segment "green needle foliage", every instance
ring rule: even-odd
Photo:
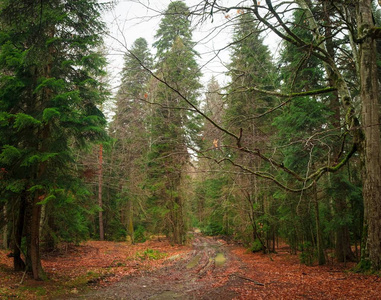
[[[340,261],[354,258],[350,248],[350,240],[348,228],[352,218],[347,201],[350,186],[343,183],[347,181],[345,172],[330,175],[328,180],[322,182],[327,190],[321,185],[317,186],[317,190],[306,191],[297,196],[279,191],[275,196],[280,200],[279,213],[281,221],[281,236],[287,239],[295,253],[298,248],[311,253],[304,253],[303,257],[307,256],[313,261],[316,257],[321,265],[325,262],[324,247],[336,245],[336,257]],[[336,149],[341,147],[340,130],[340,108],[335,106],[337,95],[333,93],[321,96],[295,97],[283,109],[281,114],[273,120],[277,128],[277,144],[282,150],[282,160],[285,166],[299,173],[330,161],[338,155]],[[285,42],[279,62],[281,79],[284,83],[283,88],[286,93],[297,91],[319,90],[325,85],[323,67],[318,59],[299,50],[295,45]],[[303,26],[307,21],[302,12],[294,12],[294,22],[301,25],[294,27],[293,34],[296,34],[306,42],[312,41],[314,36]],[[334,115],[338,109],[338,116]],[[292,179],[285,176],[285,180]]]
[[[157,41],[154,45],[157,50],[157,76],[167,83],[157,82],[152,83],[152,93],[151,98],[155,104],[152,109],[151,124],[151,145],[148,160],[149,183],[152,195],[150,200],[151,211],[156,222],[158,229],[167,233],[175,244],[185,242],[186,223],[184,210],[187,199],[182,189],[186,171],[189,166],[190,158],[188,151],[188,146],[194,146],[200,129],[199,120],[195,114],[183,101],[179,93],[197,106],[198,89],[201,87],[199,81],[201,74],[197,65],[193,48],[192,34],[188,18],[189,10],[182,1],[176,1],[169,4],[155,37]]]
[[[73,166],[74,158],[73,148],[86,146],[89,142],[105,138],[105,119],[99,108],[106,96],[105,91],[97,78],[104,75],[105,58],[96,50],[102,43],[102,34],[104,26],[100,19],[101,6],[95,1],[58,1],[40,2],[16,0],[17,1],[1,1],[0,23],[1,27],[0,40],[0,65],[1,71],[0,110],[0,136],[1,142],[0,165],[5,168],[7,176],[2,182],[2,193],[10,205],[19,202],[19,220],[25,212],[25,232],[21,233],[27,237],[26,264],[37,280],[44,277],[40,263],[39,248],[39,228],[42,206],[55,199],[60,190],[68,188],[68,179],[76,176]],[[19,237],[15,237],[15,247],[19,246]]]
[[[235,133],[242,132],[241,141],[242,146],[252,149],[258,149],[265,154],[270,145],[270,139],[272,132],[270,117],[266,112],[275,104],[274,97],[256,91],[251,88],[256,87],[271,91],[275,89],[276,81],[275,68],[268,47],[264,45],[259,26],[250,12],[239,11],[234,28],[232,52],[228,73],[231,79],[226,100],[227,105],[224,116],[225,126]],[[238,237],[251,247],[253,251],[273,251],[275,246],[272,242],[275,231],[275,225],[271,221],[273,203],[268,201],[270,192],[268,183],[252,174],[241,172],[236,167],[230,167],[231,171],[239,171],[231,180],[231,192],[234,196],[234,212],[238,217],[235,222],[230,225],[235,230]],[[228,150],[229,158],[233,159],[236,164],[249,167],[254,172],[267,170],[257,157],[244,155],[235,149],[235,144],[227,139],[223,143],[233,146]]]
[[[119,225],[105,229],[111,238],[115,237],[117,232],[121,232],[120,227],[128,234],[133,242],[136,234],[138,241],[143,239],[139,236],[139,228],[143,228],[144,214],[139,208],[145,206],[143,186],[147,171],[144,164],[149,146],[149,119],[148,119],[150,108],[148,102],[148,87],[151,75],[142,67],[142,63],[146,68],[151,68],[153,63],[146,39],[138,38],[133,44],[129,53],[125,55],[124,67],[122,73],[121,85],[116,96],[116,113],[110,127],[110,134],[115,140],[110,155],[110,176],[109,180],[111,186],[116,184],[117,188],[112,188],[111,190],[113,197],[109,207],[113,208],[106,212],[106,217],[109,212],[112,224]],[[121,218],[115,218],[111,216],[117,211],[121,211]],[[110,205],[117,202],[116,208]],[[134,234],[134,228],[138,230]],[[114,201],[115,197],[118,201]]]
[[[180,38],[185,48],[194,53],[194,46],[195,44],[192,40],[192,32],[190,18],[190,13],[189,9],[184,2],[180,1],[174,1],[169,4],[167,9],[164,14],[164,16],[159,25],[159,27],[155,35],[156,42],[152,45],[157,49],[157,55],[156,53],[159,65],[162,60],[174,45],[177,38]]]

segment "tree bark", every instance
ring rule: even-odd
[[[41,208],[42,208],[40,204],[38,204],[39,198],[35,196],[32,209],[31,235],[30,253],[31,257],[32,267],[33,276],[35,280],[42,280],[46,278],[46,276],[44,272],[41,264],[40,249],[40,230]]]
[[[339,262],[343,262],[347,260],[355,261],[355,257],[351,249],[348,226],[345,224],[343,225],[337,225],[335,233],[335,257]],[[333,36],[332,31],[333,25],[331,21],[332,2],[328,0],[323,1],[324,20],[328,26],[325,27],[326,47],[327,51],[333,61],[335,57],[335,48],[332,36]],[[331,117],[331,122],[334,128],[341,129],[341,123],[340,103],[339,96],[337,91],[333,91],[330,100],[329,108],[333,113]],[[333,209],[334,217],[337,216],[342,219],[347,212],[347,207],[345,199],[337,195],[333,200]],[[334,189],[340,189],[342,175],[332,174],[330,181]],[[338,161],[341,145],[337,142],[333,147],[332,158]],[[328,72],[328,80],[331,86],[335,86],[335,80],[332,72]]]
[[[103,241],[104,241],[104,234],[103,215],[103,207],[102,194],[102,190],[103,180],[102,175],[103,153],[103,148],[102,143],[99,147],[99,174],[98,193],[98,204],[100,209],[98,214],[99,220],[99,232],[100,240]]]
[[[127,234],[130,236],[132,245],[133,244],[135,244],[134,238],[134,234],[133,217],[133,206],[132,199],[128,199],[127,210]]]
[[[32,271],[33,277],[36,280],[46,280],[47,277],[42,267],[40,252],[40,235],[41,213],[42,206],[40,202],[46,197],[45,191],[34,191],[26,194],[26,215],[25,213],[26,221],[26,226],[27,254],[26,261],[27,269]],[[47,150],[46,142],[50,135],[50,124],[45,124],[38,135],[38,139],[42,143],[36,147],[41,153],[45,153]],[[46,161],[39,163],[37,168],[35,178],[31,178],[31,182],[40,182],[46,174],[48,166]]]
[[[33,278],[36,280],[42,280],[46,279],[46,275],[43,270],[41,263],[40,250],[40,229],[41,204],[37,204],[40,200],[37,192],[34,196],[30,195],[29,199],[27,199],[26,210],[26,228],[27,250],[26,260],[27,264],[27,269],[32,272]]]
[[[21,255],[21,249],[22,235],[24,226],[26,198],[25,200],[25,192],[23,192],[20,198],[20,200],[18,210],[18,214],[15,221],[13,231],[13,253],[14,257],[13,262],[15,272],[16,271],[24,271],[25,269],[25,262],[22,260]]]
[[[8,247],[8,222],[7,213],[6,204],[4,204],[3,209],[3,217],[4,223],[2,235],[2,245],[3,249],[7,249]]]
[[[358,3],[357,19],[359,31],[359,37],[365,37],[360,46],[360,75],[361,79],[360,86],[361,90],[362,116],[362,126],[365,140],[362,149],[365,169],[364,172],[363,193],[364,203],[364,224],[367,235],[365,248],[362,255],[362,260],[369,260],[372,267],[376,270],[381,270],[381,152],[379,104],[377,67],[376,46],[376,42],[372,37],[367,34],[373,26],[372,5],[372,0],[360,0]]]
[[[320,224],[320,216],[318,199],[317,190],[317,185],[315,181],[313,190],[314,198],[315,217],[316,231],[316,243],[317,247],[318,261],[319,265],[324,265],[326,262],[322,237],[322,234]]]

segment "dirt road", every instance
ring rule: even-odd
[[[226,300],[269,299],[317,299],[321,300],[342,299],[381,299],[381,274],[368,275],[349,271],[357,265],[353,263],[338,263],[332,260],[325,266],[314,265],[308,266],[301,264],[299,256],[290,254],[288,246],[280,243],[275,254],[250,253],[243,247],[195,234],[192,246],[171,246],[167,240],[152,240],[132,246],[128,243],[89,241],[80,246],[75,246],[45,257],[43,261],[44,267],[51,279],[47,281],[37,281],[26,277],[23,284],[19,284],[22,274],[12,271],[13,262],[5,250],[0,250],[0,299],[77,299],[200,299]],[[151,251],[156,257],[144,256]]]
[[[146,272],[126,278],[112,286],[85,294],[72,299],[153,299],[158,300],[181,299],[232,299],[239,295],[234,292],[234,287],[242,285],[243,281],[250,280],[240,276],[240,271],[243,266],[239,259],[230,252],[223,242],[209,237],[205,237],[196,234],[193,243],[193,250],[182,257],[173,257],[173,262],[155,271],[150,272]],[[253,280],[252,283],[260,285]]]

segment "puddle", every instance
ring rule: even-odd
[[[201,257],[200,255],[196,255],[186,266],[187,270],[188,269],[195,267],[197,265],[198,265],[199,262]]]
[[[221,267],[225,264],[226,260],[226,259],[223,253],[217,253],[216,257],[215,258],[215,266],[217,267]]]

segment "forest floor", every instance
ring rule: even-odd
[[[58,251],[44,256],[43,265],[50,279],[43,282],[36,282],[21,273],[12,272],[12,258],[8,258],[5,251],[0,251],[0,299],[155,299],[159,300],[176,299],[218,299],[222,300],[233,299],[381,299],[381,277],[374,275],[356,274],[348,270],[354,265],[346,264],[331,264],[324,266],[307,266],[299,263],[298,256],[289,254],[287,247],[277,249],[277,253],[269,255],[249,252],[244,248],[234,244],[229,244],[222,240],[195,234],[190,246],[172,246],[164,239],[156,239],[132,246],[127,243],[89,241],[80,246],[63,247]]]

